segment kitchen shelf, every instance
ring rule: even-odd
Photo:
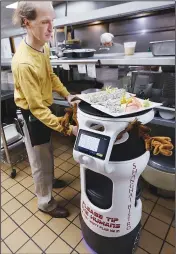
[[[134,55],[130,56],[124,56],[126,55],[120,53],[116,54],[112,54],[106,55],[96,54],[92,57],[84,59],[76,59],[60,58],[52,60],[51,59],[51,64],[54,65],[61,65],[65,63],[70,65],[85,64],[94,63],[98,63],[101,65],[129,65],[133,66],[131,65],[152,66],[175,66],[175,58],[174,56],[166,57],[155,57],[149,52],[144,52],[140,53],[135,53]]]
[[[153,124],[164,126],[169,127],[175,128],[175,119],[169,120],[164,119],[160,117],[154,117],[154,119],[150,122]]]
[[[54,28],[71,25],[72,26],[74,25],[87,24],[95,21],[104,20],[116,18],[133,15],[145,12],[147,12],[165,9],[172,8],[176,5],[174,1],[135,1],[116,5],[108,7],[102,8],[88,12],[79,13],[79,15],[71,15],[58,19],[57,18],[54,22]]]

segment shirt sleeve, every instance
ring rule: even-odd
[[[28,104],[29,109],[34,116],[38,119],[44,124],[50,128],[56,131],[61,132],[63,131],[63,127],[60,123],[62,117],[56,117],[47,106],[44,105],[42,100],[40,82],[37,74],[32,66],[27,64],[20,64],[18,68],[19,84],[20,87]],[[67,134],[71,135],[72,130],[71,125],[70,127]]]
[[[58,92],[62,97],[66,97],[70,94],[66,88],[62,83],[59,78],[53,71],[53,69],[51,65],[50,60],[48,62],[48,66],[50,74],[52,85],[52,87],[53,91]],[[47,52],[48,59],[49,59],[50,51],[50,50],[48,46],[49,45],[45,45],[45,48]]]

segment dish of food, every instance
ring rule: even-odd
[[[103,112],[113,116],[115,117],[129,114],[146,110],[147,109],[153,108],[156,106],[161,105],[161,103],[157,103],[149,101],[149,98],[148,100],[144,100],[137,98],[136,98],[134,94],[131,94],[125,91],[125,89],[121,89],[108,87],[103,92],[103,90],[99,92],[79,95],[79,98],[85,101],[90,104],[91,104],[91,106]]]

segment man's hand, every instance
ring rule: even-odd
[[[71,94],[66,97],[66,98],[68,102],[70,105],[79,104],[81,100],[80,101],[78,97],[77,99],[77,95],[71,95]]]
[[[75,136],[77,136],[78,131],[78,127],[76,126],[72,126],[72,134]]]

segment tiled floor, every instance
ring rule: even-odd
[[[37,209],[37,200],[34,193],[34,187],[31,175],[31,170],[27,161],[17,164],[17,175],[14,180],[10,178],[11,169],[2,163],[1,168],[1,223],[1,254],[13,253],[24,254],[37,254],[41,253],[52,254],[66,254],[70,253],[75,254],[86,254],[91,253],[86,248],[82,239],[79,218],[80,187],[79,168],[78,164],[73,160],[72,155],[73,139],[58,136],[54,136],[54,140],[55,172],[55,176],[66,181],[69,185],[62,189],[53,190],[53,195],[60,203],[68,208],[70,212],[70,216],[66,219],[56,219],[52,218],[48,215],[44,214]],[[174,254],[174,213],[174,200],[160,198],[150,193],[146,187],[142,193],[143,209],[142,223],[143,227],[140,241],[136,254]]]

